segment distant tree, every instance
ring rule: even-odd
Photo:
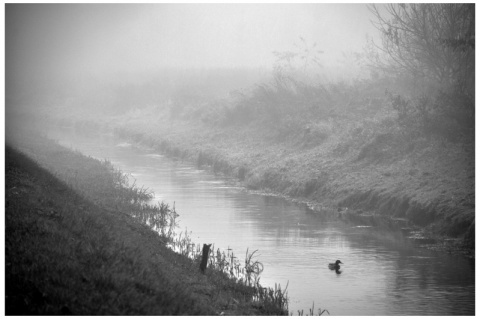
[[[475,4],[434,3],[436,4],[390,4],[380,7],[373,5],[368,6],[375,18],[374,25],[382,34],[382,45],[374,44],[370,48],[376,47],[379,51],[370,51],[375,66],[392,72],[407,74],[418,80],[430,81],[439,89],[449,88],[474,97],[475,63]]]

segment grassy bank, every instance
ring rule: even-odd
[[[166,102],[162,104],[133,108],[126,113],[105,115],[85,112],[82,108],[70,109],[50,108],[48,112],[35,114],[40,121],[49,125],[70,126],[81,132],[94,132],[104,129],[112,131],[119,136],[157,149],[162,152],[237,178],[246,188],[284,196],[307,203],[319,214],[334,214],[346,221],[361,224],[385,224],[392,227],[422,230],[427,236],[440,238],[449,237],[471,249],[475,241],[475,176],[473,103],[471,99],[463,99],[452,93],[442,93],[426,97],[412,97],[407,94],[406,84],[389,78],[359,81],[353,83],[305,84],[287,76],[270,83],[259,84],[247,93],[238,93],[230,98],[182,104]],[[394,94],[388,90],[393,87],[404,93]]]
[[[166,205],[148,206],[142,202],[151,196],[148,191],[129,182],[127,176],[113,168],[110,163],[96,160],[71,151],[39,136],[17,132],[13,136],[7,134],[6,161],[6,189],[5,242],[6,315],[216,315],[220,314],[241,315],[278,315],[287,313],[286,297],[282,292],[249,283],[220,270],[211,261],[205,275],[200,272],[198,259],[187,258],[187,254],[174,252],[166,246],[175,241],[175,211]],[[244,266],[255,265],[255,259]]]
[[[295,92],[278,88],[264,88],[233,101],[219,101],[205,105],[192,106],[180,114],[173,114],[167,108],[157,107],[146,108],[103,121],[104,125],[114,129],[118,136],[153,147],[173,156],[184,158],[199,165],[209,167],[215,172],[236,176],[247,188],[273,193],[306,202],[319,213],[339,213],[343,219],[358,223],[365,223],[377,217],[398,221],[403,227],[420,228],[428,235],[440,238],[445,236],[457,239],[460,244],[473,248],[475,224],[474,167],[474,141],[473,126],[466,111],[449,120],[447,111],[441,115],[434,113],[421,117],[416,109],[400,114],[397,109],[401,99],[391,94],[383,94],[390,84],[378,82],[353,86],[342,85],[313,88],[303,87],[303,91]]]
[[[474,160],[472,147],[447,142],[448,146],[434,140],[411,143],[411,137],[374,132],[367,142],[354,142],[360,138],[350,129],[341,136],[330,135],[327,140],[319,145],[308,146],[309,137],[297,136],[287,141],[278,141],[268,130],[245,128],[218,128],[186,123],[164,123],[148,126],[142,121],[129,120],[126,124],[115,131],[121,137],[156,148],[171,155],[189,160],[193,163],[209,167],[215,172],[227,174],[236,177],[248,188],[277,194],[306,202],[319,213],[340,213],[363,224],[374,216],[383,216],[395,220],[407,220],[409,227],[421,228],[436,236],[449,236],[464,239],[467,245],[474,245]],[[377,123],[366,123],[366,125],[380,125]]]

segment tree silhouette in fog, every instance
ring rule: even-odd
[[[432,81],[440,88],[453,87],[461,92],[470,95],[474,95],[475,57],[475,4],[452,4],[444,3],[442,4],[389,4],[385,6],[385,10],[374,5],[368,6],[377,21],[371,21],[382,34],[382,44],[375,47],[383,54],[373,54],[376,66],[398,73],[406,73],[418,80]]]

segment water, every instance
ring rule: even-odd
[[[258,250],[257,254],[265,269],[261,277],[261,285],[273,287],[277,282],[284,288],[288,281],[289,310],[295,314],[302,309],[308,312],[314,302],[316,308],[327,309],[331,315],[475,315],[475,268],[473,262],[465,258],[431,251],[417,247],[399,234],[389,234],[373,228],[348,226],[335,221],[324,220],[314,215],[303,205],[291,203],[281,198],[250,193],[226,180],[186,163],[168,158],[150,150],[139,149],[108,136],[87,137],[61,131],[49,134],[62,144],[97,158],[110,160],[114,165],[135,178],[137,185],[143,185],[156,193],[154,202],[163,201],[171,205],[175,202],[176,209],[180,216],[180,226],[182,230],[188,229],[197,244],[210,243],[223,250],[230,248],[243,260],[246,250]],[[339,259],[343,262],[340,274],[328,269],[327,264]]]

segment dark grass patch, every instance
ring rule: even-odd
[[[222,272],[213,269],[205,276],[201,274],[195,261],[172,251],[165,246],[171,239],[171,233],[156,232],[143,223],[147,220],[157,222],[156,229],[171,229],[174,210],[164,204],[157,207],[150,207],[142,203],[142,198],[148,198],[148,192],[131,184],[107,162],[102,162],[65,149],[40,137],[30,137],[20,142],[20,147],[55,172],[56,177],[33,161],[11,147],[6,147],[6,313],[12,315],[192,315],[233,314],[240,315],[263,314],[287,314],[286,310],[254,297],[257,293],[255,289],[227,276]]]
[[[117,212],[109,212],[77,197],[67,186],[14,150],[7,148],[6,157],[6,186],[7,192],[6,215],[6,314],[11,315],[27,315],[40,314],[47,315],[66,314],[89,315],[110,314],[114,315],[125,314],[210,314],[214,311],[206,306],[197,305],[189,290],[178,281],[171,279],[170,269],[162,269],[163,260],[162,255],[168,253],[160,237],[128,216]]]

